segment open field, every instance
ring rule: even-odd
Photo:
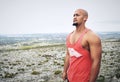
[[[5,50],[0,53],[0,81],[3,82],[9,81],[10,82],[58,82],[62,81],[61,79],[61,75],[64,63],[65,49],[65,45],[63,44],[53,44],[55,45],[43,46],[42,47],[40,46],[35,47],[29,46],[23,46],[18,49],[9,49]]]
[[[64,38],[64,39],[60,39],[60,36],[59,39],[58,38],[53,41],[49,40],[50,41],[42,41],[37,39],[26,41],[19,42],[2,45],[0,47],[0,82],[63,82],[62,78],[61,77],[62,72],[64,63],[65,51],[66,49],[65,44],[65,37],[61,37]],[[100,73],[97,82],[120,82],[120,38],[113,38],[112,36],[112,38],[102,39],[102,51],[103,49],[102,56],[101,68]],[[59,40],[60,41],[55,41],[58,40]]]

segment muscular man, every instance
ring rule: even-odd
[[[77,28],[74,31],[69,34],[66,40],[67,52],[66,54],[64,67],[63,74],[62,76],[63,80],[68,79],[69,81],[70,82],[95,82],[97,78],[99,72],[101,59],[101,51],[102,53],[101,45],[101,41],[99,37],[92,31],[85,26],[85,24],[88,18],[88,14],[86,10],[82,9],[77,9],[74,14],[73,17],[73,25]]]

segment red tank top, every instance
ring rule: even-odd
[[[92,63],[89,51],[83,48],[81,43],[82,39],[84,36],[89,30],[90,29],[85,29],[80,36],[78,40],[78,41],[73,44],[70,43],[70,36],[72,33],[69,34],[66,41],[66,45],[68,49],[70,56],[70,61],[69,59],[70,64],[68,69],[67,74],[69,82],[88,82],[90,77],[91,63]]]

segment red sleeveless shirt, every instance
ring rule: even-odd
[[[67,74],[69,82],[88,82],[90,77],[91,65],[92,62],[91,59],[89,51],[83,48],[81,43],[82,39],[84,36],[89,30],[90,29],[85,29],[80,36],[78,40],[78,41],[73,44],[70,43],[70,37],[72,33],[69,34],[66,41],[66,45],[68,49],[70,56],[70,61],[69,59],[70,64],[68,69]]]

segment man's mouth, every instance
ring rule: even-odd
[[[77,21],[78,20],[73,20],[73,23],[76,23]]]
[[[73,23],[77,23],[77,21],[73,21]]]

